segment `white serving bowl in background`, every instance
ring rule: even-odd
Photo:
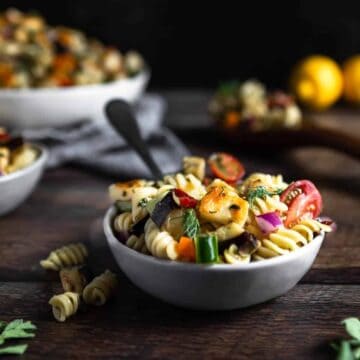
[[[138,100],[143,93],[150,77],[150,70],[144,70],[136,76],[115,81],[110,83],[68,87],[50,88],[16,89],[0,89],[0,122],[2,126],[19,129],[32,128],[55,127],[66,125],[83,120],[102,121],[104,117],[103,110],[105,103],[114,98],[120,98],[132,103]]]
[[[107,211],[103,224],[106,237],[111,250],[119,266],[122,270],[133,283],[146,292],[156,297],[174,305],[187,308],[203,310],[226,310],[246,307],[267,301],[284,294],[296,285],[312,265],[324,239],[324,232],[316,237],[312,242],[300,249],[289,254],[267,260],[240,265],[218,264],[209,265],[185,263],[160,259],[139,253],[129,248],[117,240],[112,231],[111,222],[115,214],[115,209],[111,208]]]
[[[31,194],[41,177],[46,164],[47,156],[47,150],[42,146],[30,144],[39,152],[39,155],[35,162],[25,168],[4,176],[0,176],[0,216],[10,212],[16,208],[25,201],[27,197]]]

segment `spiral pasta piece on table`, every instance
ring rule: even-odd
[[[134,235],[130,235],[126,242],[126,245],[130,248],[134,250],[144,254],[148,254],[149,253],[146,246],[145,241],[145,236],[146,235],[142,234],[139,236],[137,236],[133,234]]]
[[[272,233],[266,238],[261,241],[261,246],[254,255],[254,260],[259,260],[283,255],[298,249],[312,241],[317,233],[322,231],[327,232],[331,231],[330,227],[312,219],[304,219],[290,229],[283,227]]]
[[[163,180],[165,184],[169,184],[173,186],[182,190],[194,198],[198,200],[204,196],[206,192],[205,188],[199,179],[192,174],[185,175],[180,173],[177,174],[165,176]]]
[[[125,212],[116,216],[114,220],[114,229],[118,232],[123,232],[128,233],[131,228],[133,224],[132,215],[132,213],[130,212]]]
[[[153,256],[161,258],[175,260],[179,257],[176,249],[177,243],[171,235],[166,231],[161,231],[151,219],[148,219],[145,225],[145,240],[146,246],[148,250]]]
[[[88,278],[88,274],[85,270],[84,268],[78,267],[74,267],[72,268],[65,268],[61,270],[60,271],[60,278],[62,286],[65,292],[74,292],[80,294],[81,294],[83,290],[87,283]]]
[[[105,304],[114,293],[118,285],[117,276],[107,269],[104,273],[94,278],[85,288],[83,292],[83,299],[85,303],[98,306]]]
[[[287,212],[288,208],[286,204],[280,201],[280,197],[277,195],[270,196],[266,195],[263,199],[259,197],[258,197],[254,199],[251,207],[251,211],[255,216],[271,212],[277,211],[280,213]]]
[[[56,320],[60,322],[64,322],[68,318],[76,313],[78,309],[80,302],[80,298],[79,294],[72,292],[66,292],[62,294],[55,295],[50,299],[49,303],[52,307],[53,314]]]
[[[48,258],[40,261],[40,265],[45,269],[58,271],[65,267],[84,264],[87,257],[88,253],[87,249],[85,245],[81,243],[71,244],[60,248],[53,251],[49,254]]]
[[[185,156],[183,159],[183,168],[184,172],[186,175],[191,174],[195,176],[200,180],[203,181],[203,180],[205,176],[205,170],[206,164],[205,159],[201,157],[191,156]]]

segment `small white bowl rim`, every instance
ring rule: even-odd
[[[128,254],[142,261],[155,264],[162,266],[169,266],[188,271],[218,271],[235,271],[233,270],[242,271],[240,270],[247,271],[254,269],[265,268],[277,265],[286,264],[299,257],[305,252],[309,251],[316,248],[317,243],[322,243],[326,234],[322,232],[317,236],[308,244],[297,250],[284,255],[264,260],[242,264],[203,264],[189,263],[157,258],[151,255],[146,255],[138,252],[128,247],[122,243],[114,236],[110,221],[115,212],[114,206],[111,206],[106,213],[103,222],[103,226],[106,237],[109,237]]]
[[[15,89],[9,88],[0,88],[0,97],[5,96],[24,96],[36,94],[37,95],[44,95],[59,93],[63,94],[68,93],[72,91],[77,91],[90,90],[90,91],[107,88],[125,83],[126,82],[134,82],[141,78],[147,78],[150,74],[150,70],[147,66],[144,69],[134,76],[120,79],[105,83],[100,83],[84,85],[76,85],[65,87],[47,87]]]
[[[2,176],[0,176],[0,185],[3,183],[13,181],[11,180],[25,176],[30,173],[37,168],[42,166],[47,160],[48,156],[48,152],[44,146],[27,142],[24,142],[28,145],[38,150],[40,155],[38,157],[33,163],[26,167],[9,174]]]

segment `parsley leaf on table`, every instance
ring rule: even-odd
[[[17,345],[0,348],[0,355],[20,355],[24,354],[27,349],[28,345],[24,344],[25,345]]]
[[[24,321],[21,319],[16,319],[7,324],[7,323],[0,321],[0,345],[3,345],[6,340],[11,339],[17,339],[32,338],[36,335],[32,332],[36,330],[36,326],[29,321]],[[14,345],[0,348],[0,354],[22,354],[27,350],[27,345]]]
[[[353,317],[345,319],[341,322],[345,327],[346,332],[353,338],[349,339],[341,339],[339,343],[332,343],[331,345],[337,353],[337,360],[349,360],[360,359],[360,319]]]

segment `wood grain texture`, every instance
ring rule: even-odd
[[[33,320],[39,328],[36,338],[29,341],[30,347],[26,357],[33,359],[50,358],[93,359],[97,358],[106,359],[124,358],[185,359],[206,358],[215,359],[327,359],[333,354],[328,343],[345,334],[340,323],[343,318],[360,313],[360,286],[300,285],[293,289],[288,294],[267,303],[242,310],[218,312],[198,312],[179,309],[161,302],[139,291],[123,279],[118,296],[103,307],[92,308],[71,318],[65,323],[58,323],[52,318],[51,307],[46,303],[52,295],[60,290],[58,283],[52,282],[0,283],[1,296],[0,303],[2,318],[9,320],[15,317]]]
[[[64,324],[55,323],[47,302],[53,294],[61,291],[57,274],[40,269],[39,261],[55,248],[73,242],[84,241],[90,249],[90,266],[93,273],[98,274],[106,268],[119,272],[105,241],[101,225],[102,217],[108,207],[107,188],[115,179],[68,166],[46,173],[41,183],[26,203],[14,212],[0,219],[0,319],[24,318],[34,321],[39,327],[38,336],[31,343],[25,359],[105,359],[126,358],[187,359],[198,358],[221,359],[326,359],[333,355],[327,343],[344,334],[340,322],[344,317],[360,315],[360,165],[355,160],[334,151],[314,147],[283,152],[262,151],[231,145],[216,136],[208,138],[190,134],[183,138],[193,153],[206,156],[215,151],[231,151],[242,160],[248,172],[259,171],[284,174],[286,180],[309,178],[316,183],[324,197],[324,212],[338,222],[338,231],[326,238],[315,264],[299,285],[287,294],[273,301],[244,310],[224,312],[198,312],[181,310],[156,300],[137,289],[120,273],[120,289],[115,299],[102,308],[95,308],[79,314]],[[170,103],[167,124],[175,128],[196,124],[204,126],[209,123],[206,113],[206,104],[209,94],[205,92],[169,92],[166,97]],[[360,123],[353,112],[336,110],[319,116],[319,121],[326,122],[335,127],[340,125],[347,131],[360,133]]]

